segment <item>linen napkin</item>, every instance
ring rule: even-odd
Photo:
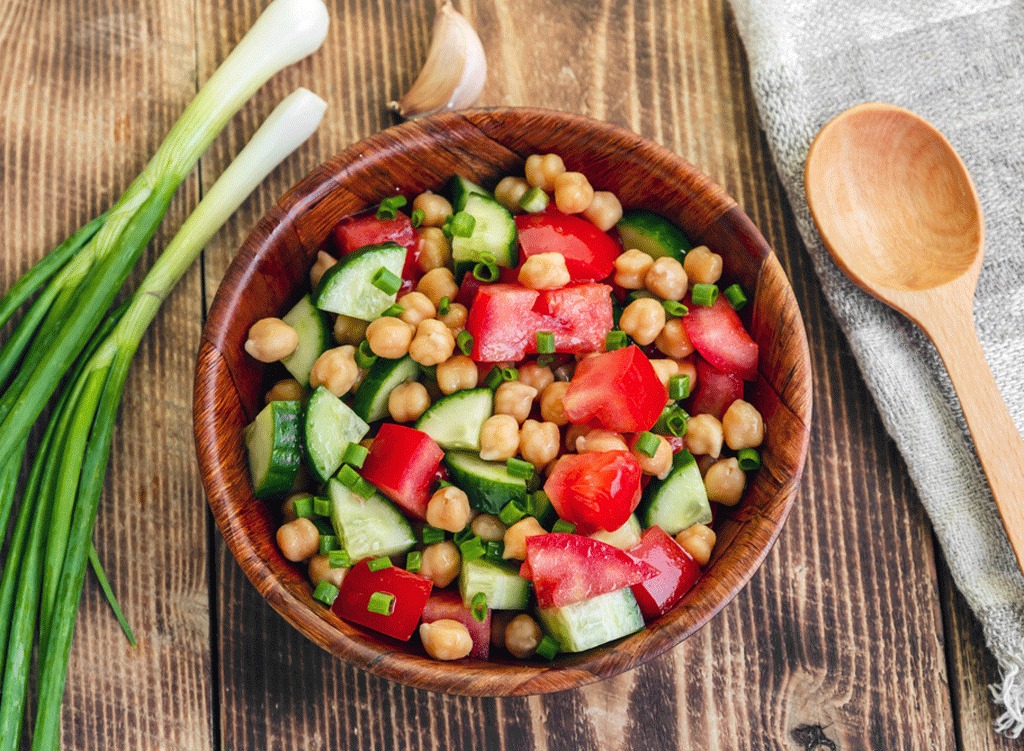
[[[730,0],[749,60],[753,91],[767,138],[802,235],[828,301],[846,335],[887,428],[902,453],[943,550],[956,583],[982,625],[988,646],[999,663],[1000,681],[991,691],[1003,710],[995,729],[1016,739],[1024,730],[1024,585],[973,448],[956,396],[935,350],[915,326],[850,283],[824,250],[805,201],[803,171],[809,146],[819,129],[838,112],[863,101],[885,101],[911,109],[937,126],[959,152],[974,179],[986,219],[985,258],[975,302],[977,326],[986,356],[1019,431],[1024,427],[1024,144],[1024,4],[1009,0]]]

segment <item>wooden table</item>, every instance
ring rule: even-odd
[[[318,135],[269,179],[214,241],[171,298],[135,361],[95,540],[141,643],[128,648],[92,581],[85,589],[72,658],[65,714],[65,746],[70,749],[663,749],[1008,749],[1014,745],[994,736],[986,686],[996,674],[975,621],[950,583],[922,509],[813,276],[759,129],[740,40],[725,0],[462,0],[461,6],[480,31],[492,66],[482,104],[535,105],[579,112],[618,123],[662,143],[701,167],[739,201],[778,251],[804,312],[816,375],[813,437],[802,493],[778,544],[745,591],[702,631],[666,656],[613,680],[554,696],[496,701],[447,697],[404,688],[346,666],[305,641],[259,598],[227,551],[207,511],[195,463],[191,430],[191,376],[204,315],[231,256],[257,219],[284,190],[331,153],[392,123],[383,106],[413,81],[428,44],[434,0],[330,0],[334,23],[324,50],[278,77],[234,120],[184,185],[147,260],[155,254],[275,103],[299,84],[324,95],[332,107]],[[4,287],[71,230],[111,204],[140,169],[196,90],[256,17],[266,0],[4,0],[0,5],[0,222]]]

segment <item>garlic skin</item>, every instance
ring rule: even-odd
[[[409,90],[397,101],[390,102],[388,107],[405,119],[412,119],[447,110],[461,109],[472,105],[479,97],[486,81],[487,67],[486,59],[479,36],[466,18],[455,10],[450,2],[445,2],[435,17],[429,51],[421,72]]]

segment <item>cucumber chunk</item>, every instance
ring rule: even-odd
[[[639,512],[644,528],[657,525],[671,536],[695,524],[711,524],[712,514],[703,480],[693,455],[688,450],[682,450],[674,456],[672,469],[664,480],[653,479],[645,490]]]
[[[353,400],[353,409],[357,415],[367,422],[372,422],[383,419],[388,416],[388,398],[392,390],[400,384],[410,380],[415,380],[420,371],[418,365],[409,356],[394,360],[380,358],[375,362],[360,384]]]
[[[304,427],[305,448],[309,466],[320,481],[325,482],[332,477],[341,465],[344,453],[349,443],[358,443],[369,432],[369,426],[349,407],[322,385],[314,391],[307,405]]]
[[[301,463],[300,421],[302,412],[301,403],[297,401],[273,401],[265,407],[245,430],[245,436],[254,494],[257,498],[269,498],[288,491],[294,482]]]
[[[483,424],[493,413],[493,392],[488,387],[458,391],[441,399],[426,410],[417,422],[415,428],[429,434],[444,450],[464,450],[480,452],[480,431]]]
[[[506,504],[514,500],[524,505],[527,495],[527,485],[524,479],[512,477],[507,471],[505,463],[491,462],[480,459],[477,455],[462,451],[450,451],[445,454],[444,460],[449,472],[451,482],[466,493],[473,508],[486,513],[499,514]]]
[[[641,209],[627,210],[616,226],[624,249],[638,249],[656,258],[668,256],[682,261],[686,254],[693,246],[687,237],[676,225],[652,211]]]
[[[626,523],[616,530],[610,532],[603,529],[588,536],[592,539],[597,540],[622,550],[629,550],[639,543],[642,531],[640,523],[635,514],[631,514]]]
[[[465,209],[467,200],[470,195],[479,195],[491,198],[492,194],[476,183],[469,180],[459,175],[454,175],[449,182],[449,187],[452,198],[452,204],[455,211],[461,211]]]
[[[381,316],[397,299],[396,293],[388,294],[374,286],[373,279],[379,269],[384,268],[401,278],[407,250],[392,241],[384,244],[368,246],[345,256],[324,274],[314,294],[314,300],[317,308],[371,322]]]
[[[331,503],[331,523],[342,546],[348,553],[353,563],[368,558],[399,555],[411,549],[416,541],[409,523],[396,506],[379,492],[366,499],[353,492],[336,479],[331,479],[328,484],[328,493]]]
[[[460,593],[465,606],[471,607],[473,597],[480,592],[486,595],[488,608],[498,610],[525,610],[528,605],[530,590],[529,582],[518,575],[518,566],[505,563],[495,563],[481,558],[463,563],[459,580]]]
[[[560,607],[538,608],[537,613],[543,627],[559,642],[562,652],[581,652],[644,629],[644,622],[641,612],[631,589],[627,587],[576,603]]]
[[[284,316],[283,321],[294,328],[298,335],[298,344],[294,352],[280,361],[292,376],[304,387],[309,386],[309,376],[314,364],[321,354],[330,347],[332,333],[323,314],[313,304],[311,296],[307,294]]]
[[[456,278],[460,279],[465,273],[469,272],[480,259],[481,253],[490,253],[498,266],[514,268],[518,265],[519,258],[516,226],[513,217],[506,208],[491,198],[476,194],[471,194],[467,198],[464,210],[475,218],[473,233],[468,237],[453,237],[452,242],[452,256],[454,261]]]

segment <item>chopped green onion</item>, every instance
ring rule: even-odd
[[[346,464],[342,466],[336,476],[342,485],[350,489],[354,489],[356,485],[362,478],[352,467]]]
[[[550,636],[545,634],[536,648],[536,653],[549,661],[555,659],[561,648],[559,642]]]
[[[449,296],[443,296],[439,302],[438,309],[438,314],[442,316],[447,316],[450,312],[451,301]]]
[[[459,544],[460,551],[464,562],[468,562],[482,557],[486,554],[486,550],[480,537],[473,534],[473,536]]]
[[[682,408],[677,405],[667,406],[652,430],[652,432],[663,435],[672,435],[678,437],[683,436],[686,432],[689,415]]]
[[[330,516],[331,508],[331,501],[327,498],[315,497],[313,500],[314,514],[325,517]]]
[[[372,285],[387,295],[396,294],[400,289],[402,282],[401,278],[396,275],[387,268],[382,266],[375,273],[371,279]]]
[[[528,515],[526,510],[516,501],[511,501],[502,508],[498,518],[507,526],[511,526]]]
[[[738,283],[734,283],[726,288],[723,293],[730,305],[737,311],[741,309],[748,303],[748,299],[742,287]]]
[[[417,550],[412,550],[407,554],[406,563],[406,570],[415,573],[420,570],[422,563],[422,553]]]
[[[643,431],[638,437],[634,446],[635,449],[648,458],[653,458],[657,452],[661,442],[658,436],[648,431]]]
[[[356,468],[362,468],[364,462],[369,453],[369,449],[357,443],[350,442],[343,453],[342,462]]]
[[[546,331],[537,331],[536,338],[537,352],[540,354],[551,354],[555,352],[555,342],[553,333]]]
[[[394,594],[378,591],[371,593],[367,606],[368,611],[379,615],[390,616],[393,611],[395,599]]]
[[[450,237],[470,237],[475,229],[476,221],[475,217],[464,211],[460,211],[453,214],[446,219],[442,228],[445,233]]]
[[[389,557],[385,556],[383,556],[370,560],[367,565],[370,571],[377,572],[391,567],[392,563]]]
[[[508,474],[512,477],[527,480],[533,479],[535,468],[532,463],[513,457],[508,459],[506,463],[506,469]]]
[[[559,533],[574,533],[576,529],[576,525],[563,519],[558,519],[554,524],[552,528],[552,532]]]
[[[693,285],[691,292],[691,297],[694,304],[704,307],[711,307],[717,299],[719,290],[716,284],[699,284]]]
[[[640,299],[657,299],[656,295],[645,289],[638,290],[635,290],[629,293],[626,298],[630,303]]]
[[[607,351],[614,351],[628,346],[628,338],[625,332],[618,330],[611,330],[606,336],[605,346]]]
[[[488,388],[495,390],[504,380],[501,368],[495,365],[488,373],[483,384]]]
[[[506,367],[501,369],[502,380],[506,382],[519,380],[519,371],[514,367]]]
[[[761,458],[759,453],[756,449],[750,448],[743,448],[737,454],[737,459],[740,468],[745,471],[755,471],[761,467]]]
[[[549,195],[539,187],[535,186],[528,189],[519,200],[519,206],[525,211],[529,213],[537,213],[546,209],[550,202]]]
[[[487,598],[485,593],[479,592],[474,595],[471,601],[472,615],[475,620],[482,623],[487,619]]]
[[[502,541],[493,540],[487,542],[485,546],[485,559],[493,561],[503,561],[504,545]]]
[[[386,198],[380,202],[375,215],[378,220],[394,220],[397,216],[397,210],[407,204],[407,199],[401,195],[397,195]]]
[[[360,477],[358,481],[351,489],[362,498],[367,499],[373,496],[376,492],[376,487],[364,478]]]
[[[471,539],[474,535],[470,526],[468,524],[464,529],[454,534],[453,539],[456,545],[460,545],[467,540]]]
[[[350,568],[352,564],[351,558],[348,552],[345,550],[337,549],[339,550],[331,550],[328,554],[330,568]]]
[[[441,489],[454,486],[448,480],[440,479],[437,484],[438,489]]]
[[[672,300],[663,300],[662,305],[667,315],[671,317],[682,317],[688,314],[688,308],[680,302]]]
[[[474,343],[473,335],[469,332],[465,330],[459,332],[456,338],[456,342],[459,349],[465,356],[469,356],[472,351]]]
[[[690,376],[687,374],[676,374],[669,377],[668,391],[670,399],[675,400],[679,400],[687,398],[690,394]]]
[[[376,362],[377,356],[370,347],[368,340],[364,339],[357,348],[355,354],[355,361],[359,369],[368,369]]]
[[[445,538],[445,531],[428,525],[423,527],[421,534],[421,539],[424,544],[432,544],[442,542]]]
[[[491,283],[497,281],[500,275],[500,272],[496,263],[492,262],[480,261],[473,268],[472,275],[479,281],[486,283]]]
[[[294,499],[294,511],[297,518],[308,518],[314,515],[314,508],[313,497],[305,496]]]
[[[553,363],[556,359],[554,355],[540,355],[537,359],[537,365],[540,367],[547,367]]]
[[[330,607],[336,599],[339,593],[339,588],[325,580],[321,580],[316,586],[313,593],[313,598],[324,605]]]
[[[414,209],[411,214],[410,219],[412,227],[417,228],[421,226],[425,218],[425,212],[421,209]]]
[[[332,550],[340,549],[340,543],[338,537],[332,534],[320,535],[319,555],[328,555]]]
[[[405,308],[401,305],[396,303],[388,307],[381,315],[383,317],[399,317],[405,312]]]

